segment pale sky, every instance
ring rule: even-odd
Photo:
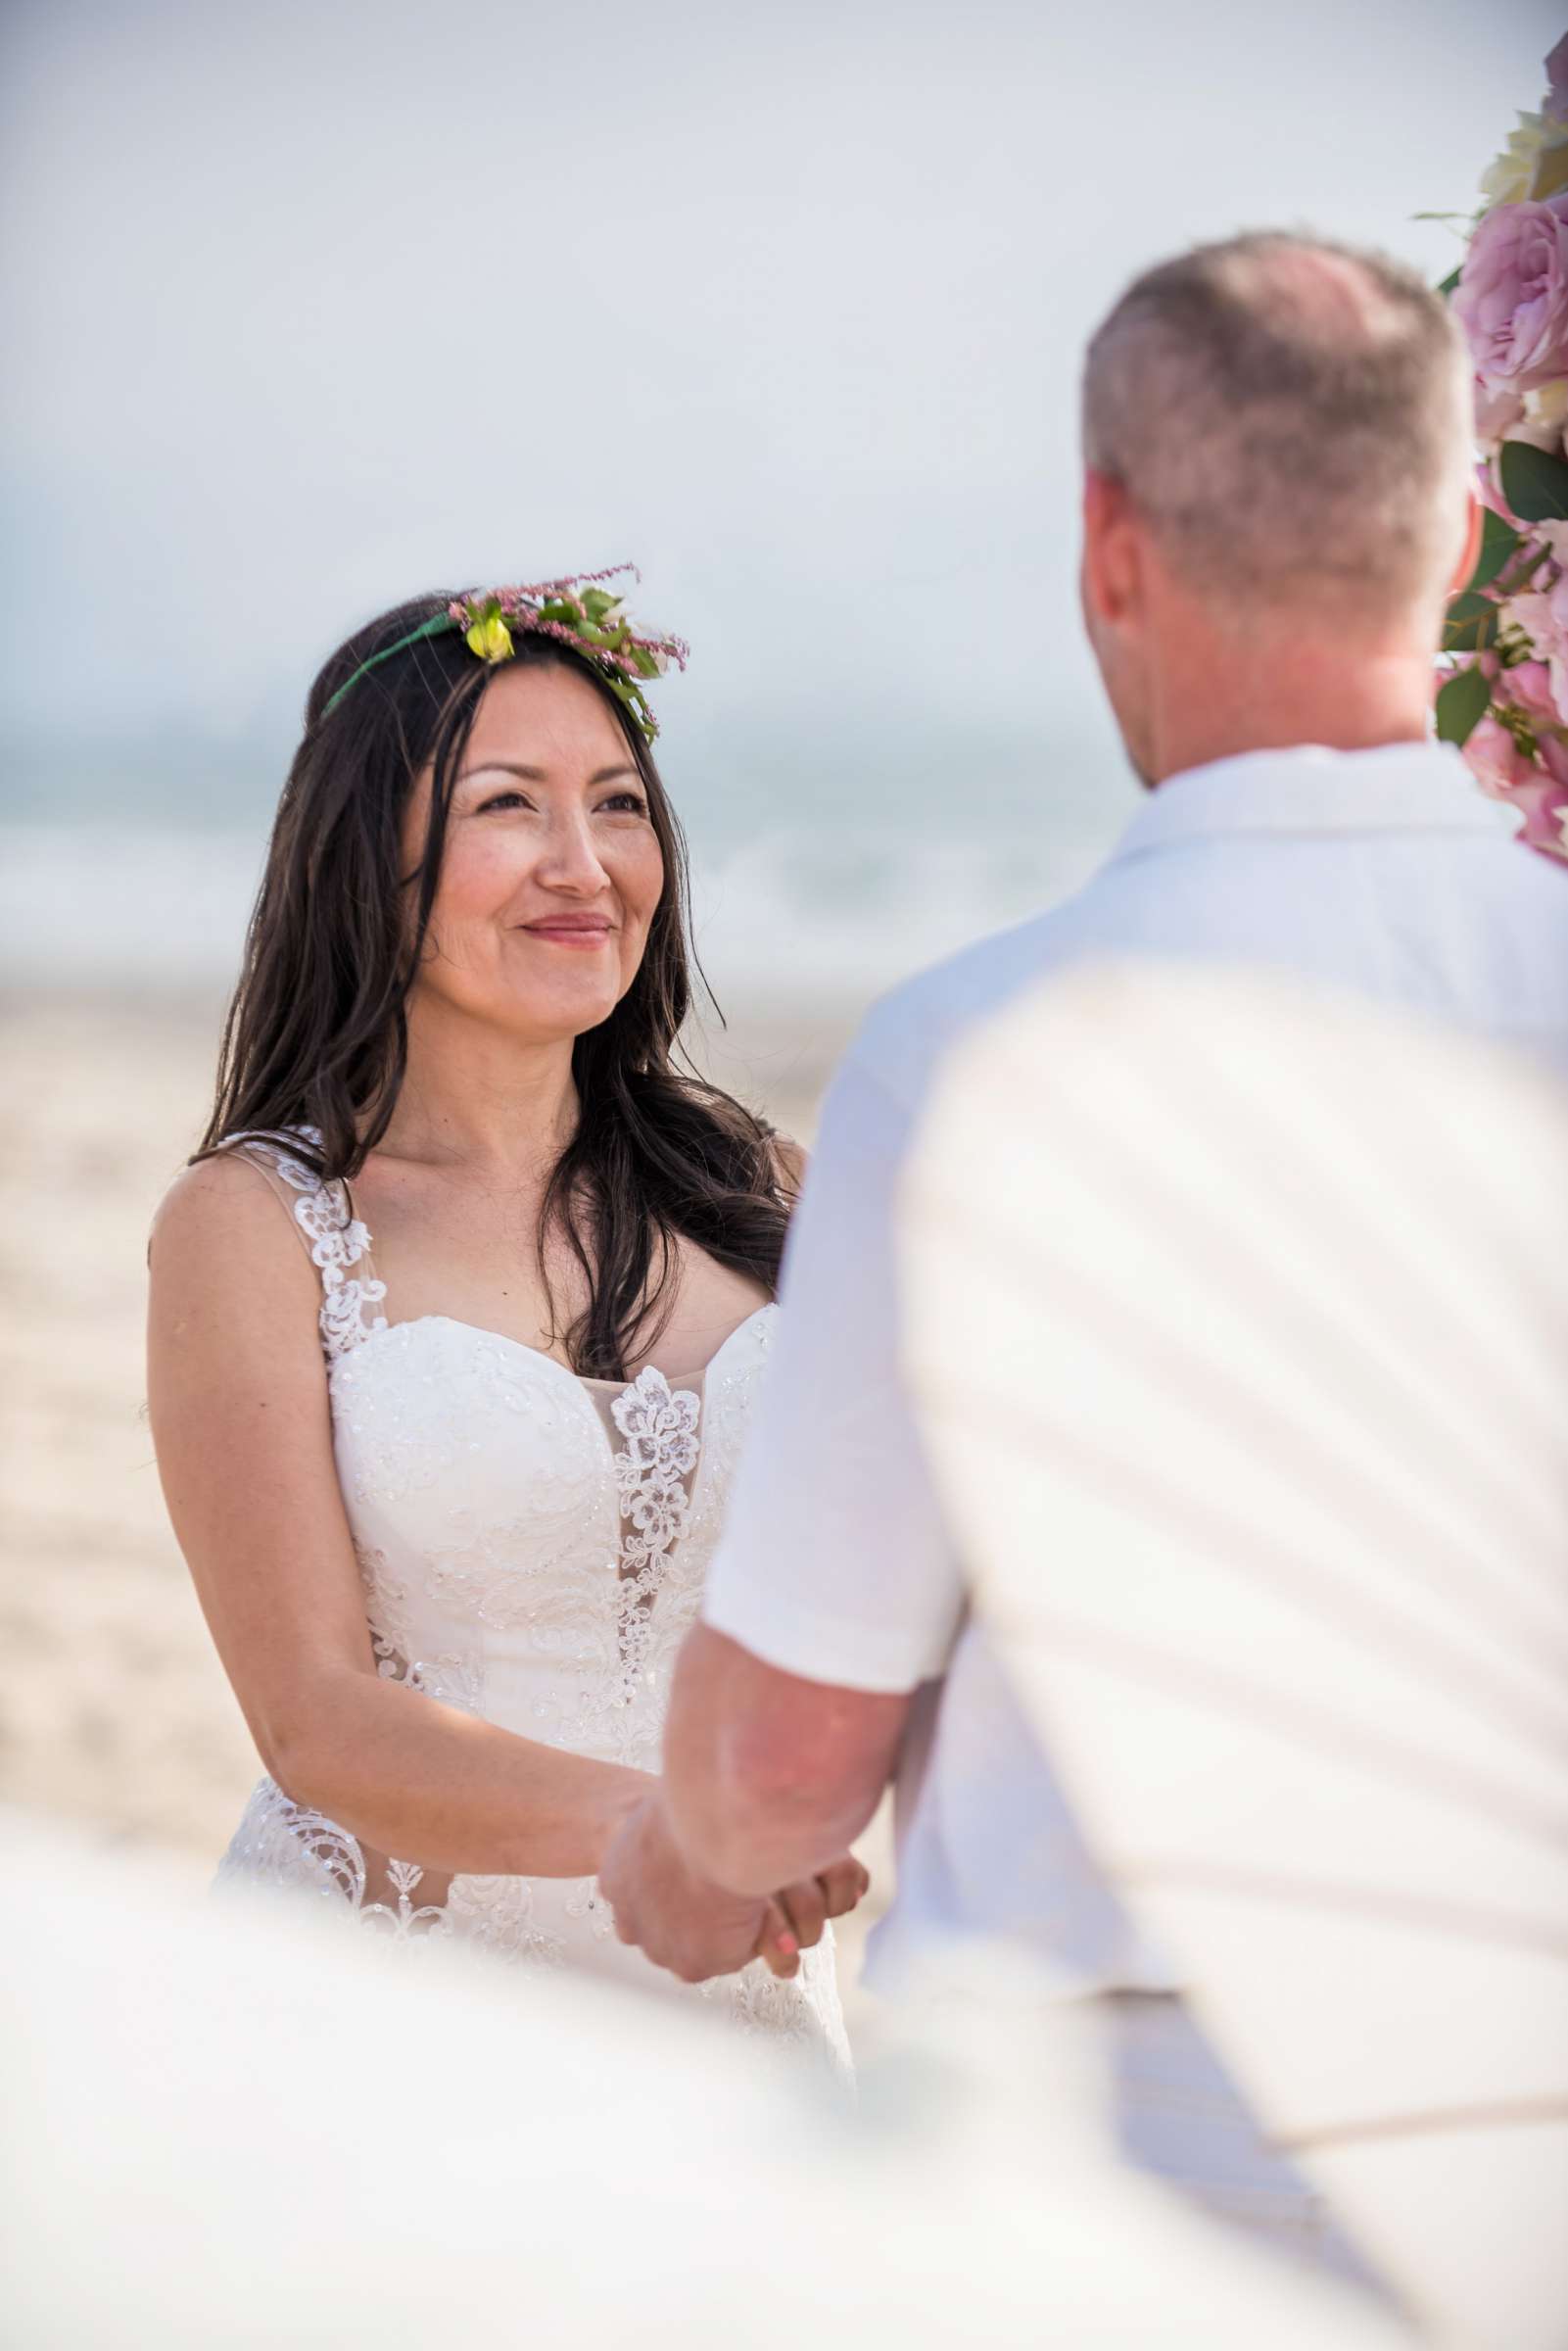
[[[1131,272],[1190,240],[1246,225],[1304,223],[1397,250],[1440,276],[1457,248],[1419,209],[1466,208],[1562,25],[1550,6],[1340,0],[1310,7],[1042,4],[565,7],[306,0],[152,6],[12,0],[1,35],[6,368],[3,792],[15,813],[75,812],[123,790],[135,806],[252,820],[279,783],[310,671],[349,626],[413,590],[641,559],[645,612],[692,639],[693,669],[661,690],[666,769],[691,823],[737,839],[789,815],[962,832],[982,803],[1016,812],[1037,792],[1069,807],[1118,767],[1073,604],[1075,371],[1084,336]]]

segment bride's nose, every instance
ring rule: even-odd
[[[585,813],[579,811],[559,813],[548,830],[536,870],[537,880],[546,887],[584,896],[598,894],[608,886],[608,875],[597,853]]]

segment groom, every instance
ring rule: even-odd
[[[1259,234],[1200,250],[1153,270],[1128,289],[1091,342],[1084,377],[1083,617],[1126,748],[1151,796],[1108,864],[1076,899],[909,983],[871,1014],[836,1079],[790,1247],[782,1336],[703,1611],[680,1663],[660,1789],[630,1821],[602,1876],[622,1936],[690,1979],[738,1967],[754,1947],[763,1895],[809,1877],[866,1826],[889,1777],[898,1784],[898,1899],[872,1943],[867,1981],[894,1994],[971,1936],[1022,1940],[1060,1988],[1132,2016],[1165,2075],[1164,2123],[1123,2118],[1136,2154],[1217,2204],[1255,2213],[1304,2189],[1249,2138],[1245,2115],[1187,2024],[1177,1986],[1098,1877],[1051,1773],[967,1608],[963,1565],[940,1514],[901,1379],[893,1236],[900,1172],[935,1066],[968,1027],[1045,975],[1089,956],[1142,954],[1266,967],[1568,1058],[1568,875],[1513,842],[1511,817],[1479,794],[1454,752],[1428,741],[1434,656],[1446,595],[1471,570],[1477,519],[1470,491],[1469,372],[1446,307],[1401,266],[1304,237]],[[987,1138],[975,1135],[973,1182],[984,1197]],[[814,1942],[822,1921],[801,1911],[798,1938]]]

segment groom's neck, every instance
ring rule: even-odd
[[[1426,739],[1434,682],[1434,660],[1421,625],[1369,642],[1351,625],[1332,635],[1297,627],[1226,628],[1205,614],[1188,616],[1162,638],[1152,669],[1143,773],[1154,787],[1171,775],[1250,752],[1314,744],[1347,752]]]

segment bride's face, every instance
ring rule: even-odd
[[[451,796],[442,865],[414,997],[432,997],[530,1043],[558,1042],[602,1023],[630,987],[640,965],[664,883],[664,860],[649,815],[646,792],[620,727],[592,683],[561,666],[499,669],[483,696]],[[432,780],[425,774],[410,798],[404,829],[404,871],[417,870],[426,839]]]

